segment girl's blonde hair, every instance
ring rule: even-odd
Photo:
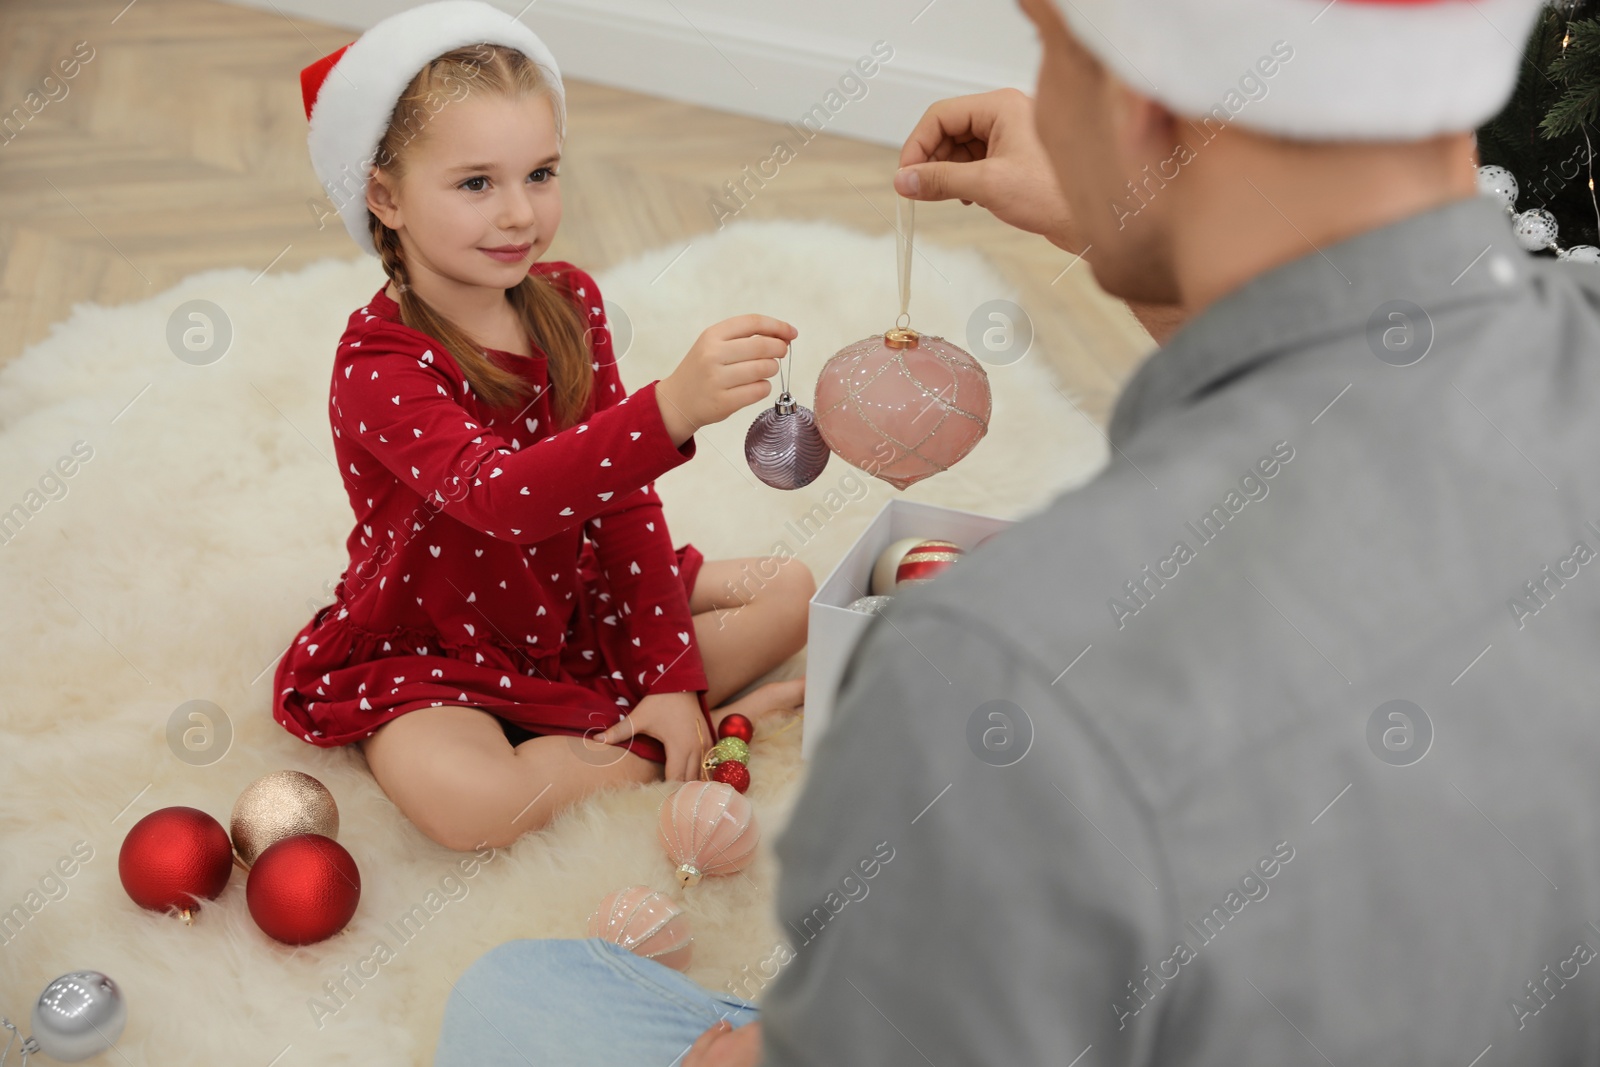
[[[451,50],[433,59],[416,74],[399,98],[375,156],[375,164],[398,180],[404,175],[407,147],[431,118],[468,91],[519,97],[550,94],[542,69],[519,50],[486,43]],[[548,276],[530,272],[506,293],[521,323],[546,354],[555,430],[571,425],[584,415],[593,389],[586,321],[578,307]],[[400,318],[405,325],[434,337],[456,362],[473,391],[491,407],[507,407],[533,394],[534,386],[527,379],[492,362],[469,333],[433,308],[411,288],[398,234],[368,210],[368,226],[386,272],[399,294]],[[566,134],[559,111],[555,109],[558,143]]]

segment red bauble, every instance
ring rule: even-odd
[[[154,811],[137,822],[126,835],[119,854],[119,876],[129,896],[142,907],[163,912],[176,907],[188,922],[190,911],[199,909],[201,899],[213,899],[225,888],[233,864],[230,839],[220,822],[205,812],[189,806],[172,806]]]
[[[717,730],[718,738],[735,737],[749,744],[753,738],[754,729],[752,721],[740,713],[731,713],[722,719]]]
[[[746,792],[752,779],[744,763],[734,760],[726,760],[716,765],[711,776],[712,780],[730,785],[741,794]]]
[[[264,849],[249,872],[246,888],[247,903],[252,916],[263,931],[277,940],[294,946],[322,941],[343,929],[355,913],[360,895],[360,875],[354,860],[340,844],[321,834],[307,833],[284,838]]]

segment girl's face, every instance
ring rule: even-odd
[[[478,94],[451,101],[428,119],[406,158],[405,178],[398,183],[380,169],[374,177],[368,205],[387,226],[399,231],[408,269],[414,277],[424,270],[461,284],[504,290],[515,286],[551,243],[561,217],[561,200],[556,170],[560,158],[551,99],[545,94],[516,98]]]

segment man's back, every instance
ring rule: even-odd
[[[1589,725],[1590,696],[1600,688],[1600,489],[1588,470],[1599,450],[1600,269],[1527,257],[1490,200],[1453,202],[1271,270],[1209,308],[1134,376],[1112,419],[1113,464],[1100,478],[1012,528],[930,585],[905,592],[860,642],[841,688],[838,713],[778,847],[793,956],[763,1003],[769,1063],[1094,1063],[1408,1063],[1594,1062],[1600,1055],[1600,959],[1600,733]]]

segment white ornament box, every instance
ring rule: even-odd
[[[911,537],[945,540],[959,545],[965,553],[973,550],[980,540],[1012,525],[1012,520],[892,497],[821,583],[809,602],[806,678],[801,754],[807,760],[830,723],[840,680],[849,655],[873,618],[871,614],[849,609],[849,603],[870,594],[870,575],[880,554],[896,541]],[[959,559],[952,567],[963,566]]]

